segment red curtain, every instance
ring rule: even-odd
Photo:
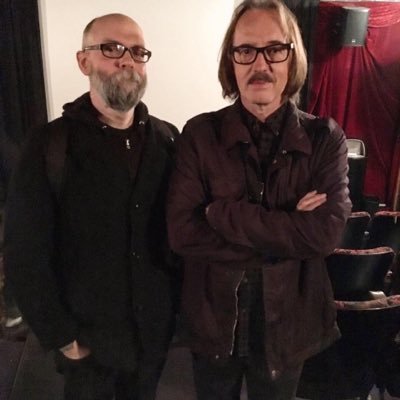
[[[397,143],[396,141],[394,156],[392,164],[392,173],[390,183],[390,188],[392,189],[390,194],[393,195],[393,210],[400,211],[400,133],[397,136]]]
[[[397,139],[400,125],[400,3],[358,1],[354,2],[321,2],[319,7],[311,84],[308,111],[317,115],[334,117],[345,131],[348,138],[362,139],[366,145],[368,158],[364,194],[370,196],[377,196],[383,202],[393,206],[394,193],[400,166],[400,143]],[[364,47],[340,47],[337,23],[340,17],[342,6],[368,7],[370,10],[366,43]]]

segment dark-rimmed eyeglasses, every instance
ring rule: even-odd
[[[232,53],[234,62],[238,64],[247,65],[254,63],[259,53],[263,53],[262,54],[264,58],[267,63],[280,63],[286,61],[288,58],[291,50],[294,49],[294,43],[280,43],[262,47],[256,47],[248,45],[244,45],[233,47],[231,51]]]
[[[140,46],[127,47],[121,44],[117,43],[105,43],[101,44],[93,45],[82,48],[83,51],[90,50],[100,50],[105,57],[114,59],[118,59],[123,57],[126,51],[128,51],[134,61],[140,63],[144,63],[148,62],[152,54],[150,51]]]

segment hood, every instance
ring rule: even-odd
[[[91,101],[89,91],[72,102],[66,103],[63,107],[63,111],[62,115],[65,117],[92,125],[97,125],[101,126],[102,124],[98,117],[99,113],[97,109],[93,106]]]

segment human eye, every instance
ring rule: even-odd
[[[234,49],[235,57],[235,59],[239,62],[244,63],[252,61],[256,52],[256,49],[250,46],[239,46]]]
[[[149,59],[150,55],[150,52],[144,48],[143,48],[139,46],[135,46],[130,49],[135,60],[141,62],[145,62]]]
[[[266,51],[268,56],[273,60],[276,58],[279,59],[286,56],[287,48],[288,47],[284,44],[275,44],[277,45],[272,45],[265,48],[265,52]]]
[[[107,43],[102,45],[103,54],[110,57],[117,57],[121,55],[121,52],[122,54],[124,50],[124,46],[120,44],[116,43]]]
[[[254,54],[254,49],[250,47],[246,46],[243,46],[236,48],[236,50],[235,50],[239,55],[246,56]]]

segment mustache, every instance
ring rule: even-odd
[[[111,80],[115,82],[125,81],[129,81],[137,83],[141,83],[143,79],[142,78],[135,70],[131,70],[125,69],[126,70],[119,71],[115,73],[111,76]]]
[[[256,72],[249,78],[248,83],[249,84],[251,84],[257,81],[261,81],[265,82],[274,83],[275,81],[275,79],[270,75],[264,72]]]
[[[108,75],[101,71],[95,71],[91,77],[93,85],[99,92],[105,103],[111,108],[120,111],[126,111],[137,105],[144,94],[147,82],[146,75],[141,75],[132,69],[127,69]]]

